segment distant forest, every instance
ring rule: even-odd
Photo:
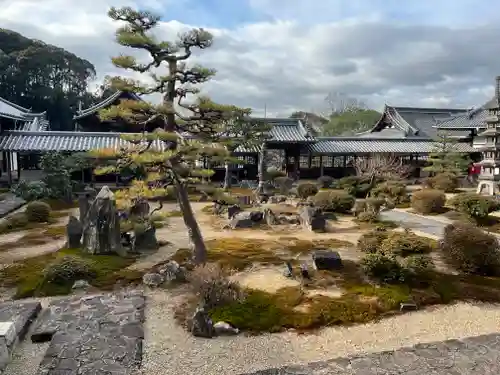
[[[51,130],[72,130],[72,118],[81,100],[83,108],[99,99],[100,93],[90,93],[88,84],[95,77],[96,71],[92,63],[56,46],[50,45],[38,40],[30,39],[10,30],[0,28],[0,96],[12,102],[37,112],[47,111],[47,115],[51,125]]]

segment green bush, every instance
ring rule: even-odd
[[[285,176],[275,177],[274,181],[276,184],[278,188],[281,195],[287,195],[289,194],[294,182],[291,178]]]
[[[429,277],[431,273],[434,269],[434,265],[432,260],[433,259],[426,255],[412,255],[405,258],[404,265],[403,265],[406,269],[410,275],[417,279],[425,279]]]
[[[385,283],[404,282],[407,278],[405,267],[402,267],[394,257],[390,257],[379,253],[373,253],[371,254],[366,254],[361,261],[361,267],[364,273],[369,277]]]
[[[379,214],[382,207],[385,203],[385,200],[380,198],[367,198],[366,201],[366,210],[377,215]]]
[[[298,184],[297,189],[297,193],[299,198],[302,199],[306,199],[311,196],[313,196],[318,193],[319,190],[317,185],[313,183],[305,182],[303,182]]]
[[[456,222],[447,226],[444,231],[444,236],[441,242],[441,248],[447,263],[458,270],[468,274],[484,275],[489,276],[496,276],[500,275],[500,250],[499,243],[496,237],[485,232],[478,227],[470,223],[464,223]]]
[[[352,195],[357,198],[365,198],[369,194],[372,187],[370,183],[370,179],[365,177],[355,176],[348,176],[340,179],[335,183],[335,187],[339,189],[344,189],[348,194]]]
[[[447,193],[451,193],[455,191],[458,187],[459,183],[458,179],[456,175],[452,173],[440,173],[432,177],[427,178],[425,182],[426,186],[437,190],[441,190]]]
[[[314,196],[310,197],[310,201],[312,202],[314,206],[326,212],[349,213],[353,207],[355,202],[355,198],[343,191],[327,190],[329,191],[320,191]]]
[[[390,232],[386,239],[382,243],[379,251],[387,255],[399,255],[404,257],[410,255],[427,253],[433,250],[431,243],[428,239],[418,236],[409,231],[402,232]]]
[[[318,178],[318,184],[320,187],[321,188],[328,188],[332,187],[334,181],[333,177],[329,176],[322,176]]]
[[[491,197],[481,195],[473,193],[462,193],[458,194],[449,201],[449,205],[459,212],[460,212],[474,219],[479,220],[487,218],[490,213],[495,211],[499,209],[499,204],[496,200]]]
[[[376,185],[371,191],[371,197],[382,199],[395,205],[397,205],[408,201],[409,197],[404,183],[397,181],[387,181]]]
[[[362,223],[375,223],[379,221],[379,214],[371,211],[366,211],[359,213],[357,217],[356,216],[356,221]]]
[[[11,190],[12,193],[28,202],[34,200],[41,199],[47,196],[47,188],[46,184],[42,181],[31,181],[21,180],[18,184],[13,186]]]
[[[419,213],[423,214],[438,213],[442,212],[446,202],[446,197],[443,191],[439,190],[429,189],[423,189],[413,193],[411,199],[411,205],[414,210]]]
[[[27,217],[25,213],[23,212],[19,212],[13,214],[6,218],[1,222],[0,223],[0,233],[4,233],[9,232],[15,230],[21,229],[27,226],[29,222]]]
[[[277,168],[272,167],[268,169],[267,168],[266,175],[268,181],[273,181],[277,178],[286,176],[286,173],[282,171],[277,169]]]
[[[26,206],[25,214],[29,222],[48,222],[50,217],[51,210],[50,205],[44,202],[39,201],[35,201],[30,203]]]
[[[74,256],[65,255],[49,265],[43,272],[44,277],[42,282],[48,282],[58,284],[68,284],[80,279],[90,280],[96,276],[96,272],[94,270],[94,266],[93,262]]]
[[[383,241],[388,238],[389,232],[384,229],[377,229],[366,233],[362,235],[359,239],[357,244],[357,248],[362,252],[367,253],[374,253],[378,252]]]

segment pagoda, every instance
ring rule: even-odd
[[[481,171],[477,190],[477,194],[494,195],[500,194],[500,106],[500,76],[497,76],[495,86],[495,99],[489,102],[486,108],[488,112],[488,116],[485,121],[487,129],[477,135],[483,145],[480,150],[482,151]]]

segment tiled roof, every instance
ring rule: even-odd
[[[117,148],[125,146],[130,143],[121,138],[119,133],[104,133],[53,131],[25,132],[27,131],[6,131],[4,136],[0,137],[0,150],[5,151],[86,151],[103,148]],[[156,141],[152,146],[159,149],[164,149],[164,143],[160,141]]]
[[[315,154],[362,154],[379,153],[426,154],[432,152],[436,149],[437,144],[427,139],[417,138],[389,139],[381,139],[373,138],[369,139],[357,137],[336,137],[334,138],[319,138],[317,143],[308,146],[308,150]],[[475,152],[476,150],[469,143],[457,143],[457,151],[462,152]]]
[[[380,120],[371,130],[372,134],[384,129],[384,121],[390,123],[393,127],[402,131],[409,137],[423,137],[432,138],[436,136],[437,130],[435,127],[437,120],[449,118],[456,115],[466,113],[468,109],[449,109],[427,108],[399,107],[386,106],[384,112]]]
[[[45,115],[45,112],[41,113],[33,113],[28,109],[20,106],[5,99],[0,96],[0,117],[4,117],[16,120],[25,121],[31,121],[33,118],[43,116]]]
[[[84,110],[78,111],[77,115],[73,116],[73,120],[77,120],[93,114],[98,111],[110,105],[123,95],[129,95],[136,100],[143,100],[139,96],[134,93],[130,93],[122,91],[117,91],[100,102]]]
[[[269,142],[281,143],[285,142],[296,143],[307,143],[316,141],[314,137],[300,119],[292,118],[253,118],[254,120],[261,121],[268,123],[271,127]]]

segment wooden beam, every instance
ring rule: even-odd
[[[10,151],[8,151],[7,154],[7,167],[8,181],[8,185],[11,186],[12,186],[12,167],[11,165],[12,155]]]

